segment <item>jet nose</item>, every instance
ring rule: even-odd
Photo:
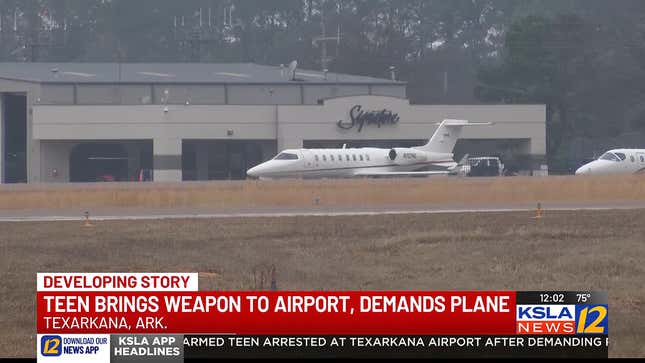
[[[582,175],[589,174],[591,170],[591,167],[587,164],[588,165],[584,165],[576,170],[575,175]]]
[[[255,178],[259,178],[267,176],[267,173],[270,169],[266,162],[255,166],[247,170],[247,175],[252,177]]]
[[[247,176],[255,177],[255,178],[259,177],[259,165],[254,167],[253,167],[247,170],[246,175],[247,173]]]

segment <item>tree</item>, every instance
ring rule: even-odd
[[[562,155],[563,144],[574,136],[575,118],[571,116],[571,111],[575,109],[577,93],[586,86],[585,77],[593,73],[594,48],[590,44],[594,30],[577,15],[560,15],[553,19],[537,16],[530,16],[522,18],[513,23],[506,35],[501,64],[483,67],[479,74],[480,85],[474,90],[477,96],[484,101],[510,103],[545,103],[547,108],[547,152],[549,156],[549,163],[552,170],[566,170],[568,162],[565,157],[558,159],[555,155]]]

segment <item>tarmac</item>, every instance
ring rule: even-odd
[[[88,210],[70,208],[64,209],[0,210],[0,222],[71,221],[80,221],[88,218],[92,220],[144,220],[167,219],[212,218],[247,218],[280,217],[367,216],[373,215],[469,213],[533,212],[537,212],[538,204],[461,205],[457,204],[435,204],[433,205],[387,205],[352,207],[354,206],[336,206],[314,205],[306,207],[266,207],[234,209],[198,208],[161,208],[157,209],[143,208],[103,208]],[[602,210],[622,209],[645,209],[645,200],[629,202],[550,203],[541,203],[539,208],[543,214],[549,211]]]

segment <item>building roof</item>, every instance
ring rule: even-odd
[[[268,84],[290,84],[294,83],[331,84],[406,84],[402,82],[385,79],[344,74],[329,73],[325,76],[324,72],[298,69],[296,73],[296,81],[289,80],[287,67],[261,65],[252,63],[92,63],[0,63],[0,79],[5,79],[43,83],[187,83],[220,84],[251,84],[255,83]]]

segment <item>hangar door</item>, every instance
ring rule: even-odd
[[[182,144],[182,174],[183,180],[237,180],[246,178],[246,170],[262,162],[275,155],[275,142],[267,140],[184,140]]]
[[[70,182],[127,181],[128,179],[128,155],[123,145],[115,143],[83,143],[73,147],[70,157]]]

